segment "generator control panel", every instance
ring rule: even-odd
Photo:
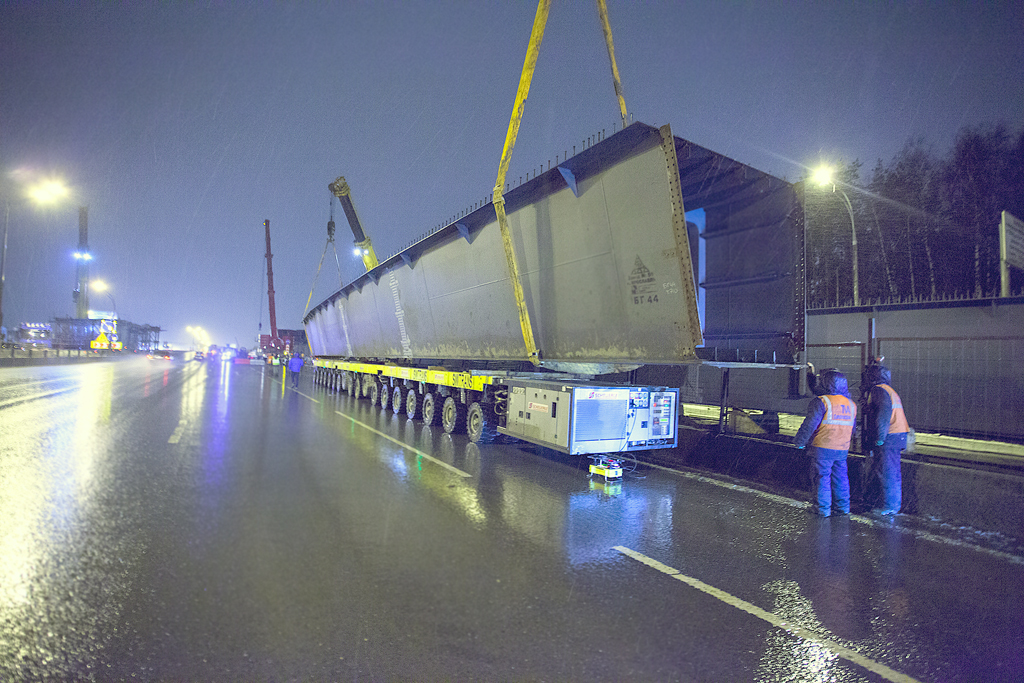
[[[599,385],[529,381],[505,380],[510,389],[506,424],[499,427],[499,432],[572,454],[613,453],[627,451],[675,447],[677,443],[679,390],[675,388],[643,386]]]

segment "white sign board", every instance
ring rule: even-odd
[[[1002,296],[1009,296],[1009,266],[1024,269],[1024,221],[1014,216],[1007,211],[1003,211],[999,234],[1000,238],[1000,257],[1002,289]]]
[[[1000,229],[1001,259],[1005,260],[1009,265],[1019,268],[1024,269],[1024,221],[1014,216],[1007,211],[1003,211]]]

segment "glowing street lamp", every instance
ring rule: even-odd
[[[838,189],[844,200],[851,222],[852,244],[852,270],[854,306],[860,306],[859,293],[857,239],[852,205],[848,196],[842,189]],[[822,165],[812,172],[812,181],[823,187],[831,186],[833,193],[837,191],[837,187],[834,178],[834,171],[830,166]]]
[[[48,179],[39,182],[29,187],[26,193],[28,197],[38,204],[50,204],[69,196],[69,190],[62,181],[55,179]],[[0,250],[0,328],[3,324],[2,302],[5,280],[6,258],[8,243],[10,199],[8,195],[5,199],[5,215],[2,246]]]
[[[28,196],[36,202],[42,204],[50,204],[65,198],[69,195],[69,191],[66,185],[60,179],[46,179],[35,184],[29,188],[27,192]]]
[[[117,309],[115,300],[109,289],[109,286],[104,281],[98,280],[94,280],[89,283],[91,289],[94,289],[98,292],[105,292],[111,301],[113,314],[116,319],[117,316]]]
[[[202,351],[203,350],[210,345],[210,338],[207,332],[202,327],[196,326],[188,326],[186,329],[192,337],[193,350],[198,345]]]

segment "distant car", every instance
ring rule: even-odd
[[[205,354],[201,351],[196,351],[193,360],[201,361],[205,359]]]
[[[173,360],[173,357],[170,351],[152,350],[147,354],[147,358],[151,360]]]

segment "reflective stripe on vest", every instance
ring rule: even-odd
[[[905,415],[900,397],[891,386],[884,384],[879,385],[889,394],[891,400],[892,410],[888,431],[889,434],[905,433],[909,432],[909,425]]]
[[[812,446],[833,450],[849,450],[856,418],[856,405],[847,397],[840,395],[824,395],[819,397],[825,405],[826,411],[820,424],[815,432]]]

